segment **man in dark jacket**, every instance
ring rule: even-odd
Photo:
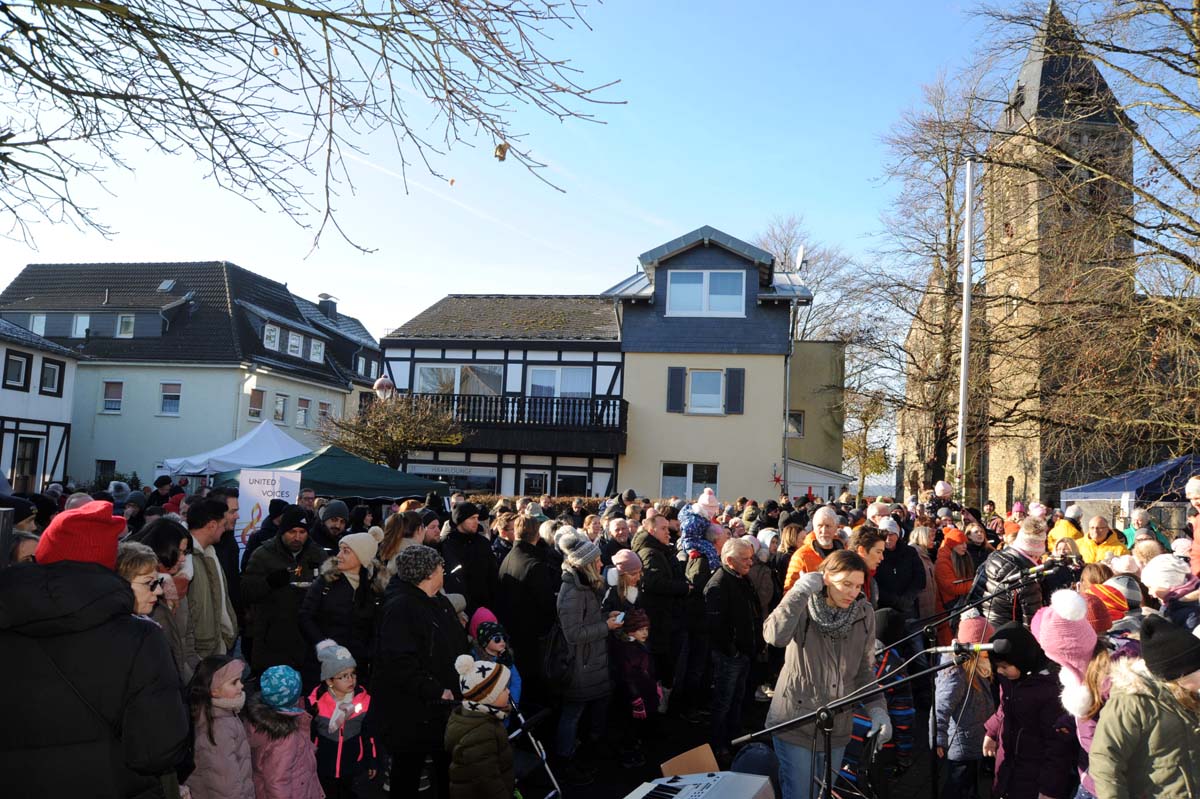
[[[755,535],[763,529],[779,529],[779,522],[781,513],[779,503],[774,500],[769,500],[763,505],[763,510],[753,521],[748,531],[750,534]]]
[[[325,557],[324,551],[309,539],[303,510],[297,506],[290,506],[282,515],[277,536],[260,547],[251,558],[244,576],[245,598],[252,612],[252,637],[254,641],[251,666],[254,672],[260,673],[272,665],[287,665],[300,671],[306,659],[309,650],[299,626],[300,608],[307,589],[314,580]]]
[[[500,567],[495,613],[508,633],[517,668],[523,682],[523,704],[543,704],[548,698],[541,676],[540,641],[551,629],[557,617],[556,596],[561,580],[561,569],[553,568],[547,560],[544,547],[539,546],[539,527],[533,519],[523,518],[517,521],[516,528],[519,538]]]
[[[982,613],[994,628],[1014,620],[1029,627],[1035,613],[1044,605],[1042,587],[1039,580],[1027,576],[1028,570],[1038,564],[1046,549],[1046,525],[1040,520],[1030,516],[1021,522],[1018,534],[1012,545],[989,555],[982,568],[985,583],[983,590],[985,596],[995,595],[982,606]]]
[[[426,756],[432,757],[436,797],[449,796],[449,756],[444,747],[445,728],[453,702],[461,697],[454,660],[470,649],[465,632],[448,600],[441,593],[445,562],[433,549],[422,545],[406,547],[397,557],[397,573],[387,587],[374,665],[373,698],[366,724],[379,735],[393,758],[390,782],[392,796],[402,797],[417,796]]]
[[[0,571],[0,677],[9,688],[4,704],[11,721],[0,730],[0,793],[7,797],[136,797],[162,795],[160,776],[172,772],[186,751],[189,722],[171,652],[162,630],[152,621],[134,615],[134,597],[129,584],[115,573],[117,539],[125,527],[124,519],[113,516],[111,503],[96,501],[57,515],[39,540],[36,561]]]
[[[160,475],[153,483],[155,490],[145,497],[145,504],[147,507],[154,506],[162,506],[169,500],[172,483],[170,476],[166,475]]]
[[[679,557],[684,566],[684,574],[689,586],[689,592],[684,601],[685,622],[687,635],[685,649],[686,658],[679,658],[684,672],[680,675],[681,685],[676,687],[677,707],[682,707],[681,718],[693,723],[701,721],[700,708],[707,707],[710,697],[703,680],[709,670],[711,655],[706,604],[704,589],[716,570],[720,569],[719,563],[713,568],[703,550],[685,547]],[[721,525],[710,525],[705,538],[719,554],[729,536]]]
[[[722,565],[703,589],[713,663],[713,696],[711,708],[711,744],[718,757],[728,757],[731,739],[740,733],[742,711],[751,664],[763,649],[761,608],[753,587],[746,576],[753,565],[754,550],[745,538],[728,540],[722,548]]]
[[[467,600],[467,612],[469,617],[478,607],[493,607],[498,581],[498,565],[487,539],[479,534],[480,510],[472,503],[464,501],[454,507],[451,517],[451,530],[442,541],[442,555],[445,560],[445,570],[457,579]]]
[[[612,556],[622,549],[630,549],[630,533],[628,521],[622,516],[608,517],[605,523],[605,531],[596,543],[601,552],[603,566],[612,566]]]
[[[312,541],[326,552],[327,556],[336,554],[338,550],[338,542],[347,529],[350,512],[344,501],[335,499],[327,503],[320,509],[319,520],[313,522],[309,528],[309,536]]]
[[[884,557],[874,576],[878,593],[877,607],[892,608],[898,611],[907,619],[917,619],[917,596],[926,586],[926,575],[920,557],[912,547],[900,539],[900,526],[892,517],[883,517],[878,524],[886,534]]]
[[[667,705],[670,690],[674,683],[675,662],[678,654],[672,647],[672,636],[683,631],[674,630],[674,617],[682,617],[684,599],[689,591],[689,585],[683,574],[682,564],[676,559],[674,549],[670,544],[668,522],[663,516],[657,516],[651,531],[641,530],[634,538],[632,547],[643,563],[643,575],[640,595],[642,607],[647,611],[651,622],[648,646],[655,660],[655,671],[664,688],[661,709]]]
[[[226,511],[222,536],[215,546],[216,556],[221,566],[230,599],[239,617],[239,627],[244,620],[244,607],[240,589],[241,572],[239,568],[239,546],[235,532],[240,512],[238,487],[213,489],[206,498],[224,503],[226,507]]]

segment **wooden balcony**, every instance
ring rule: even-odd
[[[453,413],[467,431],[463,443],[454,449],[485,450],[509,453],[598,455],[610,456],[625,453],[628,410],[628,402],[619,398],[498,396],[459,394],[413,394]]]

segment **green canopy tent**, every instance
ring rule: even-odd
[[[441,496],[448,496],[450,489],[446,483],[422,478],[369,462],[332,445],[327,445],[312,452],[256,467],[263,470],[302,471],[302,487],[313,489],[319,495],[337,497],[422,497],[432,491]],[[236,486],[240,480],[241,469],[218,473],[214,477],[214,485],[219,487]]]

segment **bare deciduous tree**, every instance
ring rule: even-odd
[[[323,419],[317,434],[322,440],[366,460],[396,468],[400,467],[405,457],[412,451],[442,448],[462,443],[465,434],[462,425],[444,403],[434,402],[431,398],[402,395],[390,399],[372,402],[354,416],[340,419],[332,416]]]
[[[10,236],[31,237],[30,222],[44,218],[108,232],[99,216],[76,198],[79,178],[101,181],[104,168],[122,165],[123,145],[131,141],[160,152],[195,157],[223,187],[258,204],[272,204],[302,224],[316,213],[316,242],[328,224],[337,227],[336,196],[354,189],[343,156],[358,150],[373,133],[391,142],[405,172],[415,164],[439,176],[435,158],[457,143],[480,140],[539,175],[542,164],[512,122],[522,106],[561,119],[590,119],[586,105],[605,101],[596,93],[606,86],[584,86],[568,62],[543,50],[553,29],[584,23],[577,3],[551,0],[396,0],[390,3],[343,3],[332,0],[137,0],[128,4],[94,0],[19,0],[0,4],[0,92],[5,110],[0,121],[0,198]]]

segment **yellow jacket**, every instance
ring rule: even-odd
[[[1109,558],[1128,554],[1128,550],[1123,543],[1119,534],[1111,530],[1104,542],[1096,543],[1088,536],[1084,536],[1076,541],[1083,559],[1085,563],[1096,563],[1103,562]]]
[[[1075,539],[1077,544],[1085,536],[1074,524],[1064,518],[1059,520],[1049,532],[1047,540],[1047,552],[1053,553],[1056,544],[1060,539],[1065,538]]]

